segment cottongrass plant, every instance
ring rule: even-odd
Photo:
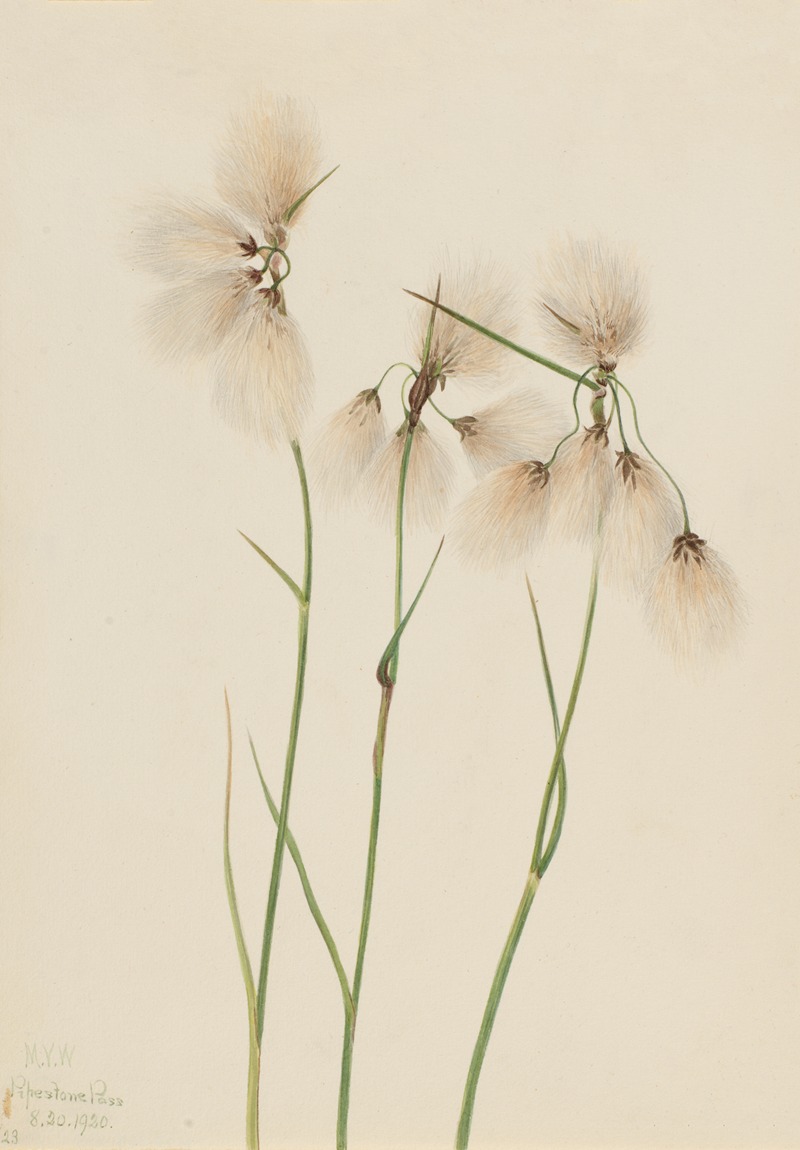
[[[299,583],[254,542],[244,537],[294,594],[298,609],[298,647],[293,703],[279,809],[271,806],[277,825],[257,979],[254,975],[240,920],[229,851],[232,740],[229,705],[226,693],[229,755],[224,827],[224,867],[227,894],[246,992],[249,1035],[246,1129],[247,1150],[259,1145],[259,1086],[270,957],[286,842],[300,871],[302,865],[287,826],[304,690],[312,577],[312,529],[308,484],[299,440],[313,400],[313,371],[303,334],[286,307],[286,281],[292,269],[287,250],[291,229],[305,212],[309,195],[332,173],[322,174],[319,137],[314,113],[293,99],[263,97],[233,120],[218,157],[217,188],[222,203],[207,204],[199,199],[161,195],[141,213],[133,233],[135,260],[164,284],[147,309],[145,328],[155,350],[166,362],[201,365],[210,377],[215,403],[226,421],[274,449],[288,443],[297,468],[304,518],[304,573]]]
[[[642,342],[646,316],[642,280],[632,260],[601,243],[570,241],[551,255],[539,304],[545,330],[555,350],[583,371],[579,372],[515,343],[513,339],[444,301],[411,293],[477,333],[575,382],[572,430],[545,450],[493,471],[468,495],[456,513],[454,534],[457,551],[477,568],[518,570],[552,538],[590,545],[593,556],[586,613],[577,662],[563,719],[559,714],[538,608],[531,584],[526,579],[553,723],[555,747],[546,782],[522,894],[494,976],[468,1071],[456,1137],[457,1150],[468,1147],[479,1079],[504,987],[538,887],[551,862],[561,837],[566,805],[566,769],[564,751],[580,692],[592,633],[601,574],[641,599],[650,630],[681,666],[725,652],[735,639],[745,616],[742,596],[730,566],[691,528],[687,504],[679,485],[643,440],[633,394],[616,374],[618,363]],[[630,448],[620,400],[626,400],[643,454]],[[588,425],[581,419],[580,395],[589,392]]]
[[[397,679],[401,637],[433,571],[442,543],[438,547],[419,592],[404,611],[405,536],[407,528],[437,529],[445,518],[453,492],[454,457],[430,430],[425,420],[441,420],[456,450],[460,443],[471,466],[483,471],[490,460],[503,462],[524,456],[532,443],[545,441],[554,424],[553,408],[538,396],[500,395],[472,415],[447,416],[433,399],[448,385],[492,389],[504,387],[511,358],[506,351],[434,308],[417,313],[413,336],[416,364],[393,363],[370,393],[362,391],[330,417],[317,439],[311,465],[312,482],[328,505],[337,506],[349,498],[367,507],[378,520],[393,525],[395,542],[393,634],[377,666],[381,695],[373,758],[373,793],[362,913],[351,992],[352,1010],[345,1015],[337,1127],[337,1150],[346,1148],[356,1022],[363,979],[376,872],[384,764],[389,715]],[[517,308],[498,269],[486,263],[460,264],[444,260],[435,294],[445,291],[487,322],[504,321],[513,327]],[[389,375],[399,366],[406,370],[398,395],[403,408],[403,422],[387,431],[382,406]]]

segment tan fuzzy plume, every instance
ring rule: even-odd
[[[675,490],[658,467],[632,452],[618,452],[614,471],[613,494],[603,527],[602,544],[603,572],[610,580],[633,592],[640,591],[652,574],[653,567],[665,553],[681,528],[682,512]]]
[[[434,530],[441,527],[452,497],[454,474],[453,462],[447,452],[429,432],[426,426],[420,421],[415,430],[409,458],[404,505],[405,521],[410,528],[422,527]],[[380,520],[394,527],[396,514],[401,465],[405,446],[407,427],[405,422],[397,432],[389,436],[370,464],[365,476],[363,487],[368,506]]]
[[[600,241],[581,241],[572,239],[553,251],[543,273],[543,285],[540,296],[542,324],[555,352],[574,366],[584,368],[596,363],[605,371],[612,371],[621,357],[632,351],[640,344],[644,331],[647,311],[643,285],[638,269],[630,257]]]
[[[474,415],[455,419],[454,426],[461,436],[462,448],[473,471],[480,477],[497,468],[512,462],[548,457],[555,445],[567,431],[569,423],[566,411],[530,388],[514,392],[476,411]]]
[[[387,430],[379,395],[374,389],[360,391],[356,397],[330,417],[316,439],[312,450],[309,469],[313,485],[320,501],[333,510],[355,497],[362,489],[366,469],[387,438]]]
[[[222,346],[215,360],[214,393],[216,404],[227,421],[245,433],[253,434],[273,446],[285,441],[298,440],[312,404],[314,387],[313,371],[305,339],[295,320],[271,305],[267,297],[256,293],[242,322]]]
[[[690,532],[676,537],[668,557],[658,570],[649,588],[646,600],[646,613],[651,630],[663,648],[672,654],[678,664],[683,665],[700,662],[725,651],[737,637],[745,618],[744,600],[733,572],[727,563],[702,539]]]
[[[495,264],[489,261],[478,261],[468,264],[445,259],[433,279],[433,287],[429,294],[434,298],[439,274],[441,278],[440,297],[441,302],[485,327],[513,339],[519,322],[519,307],[509,290],[507,278]],[[502,382],[513,362],[512,354],[501,345],[442,312],[436,312],[432,337],[430,363],[441,362],[441,372],[445,382],[451,378],[460,382],[484,386]],[[415,324],[414,346],[418,357],[422,361],[430,316],[430,307],[420,307]]]
[[[146,306],[143,318],[143,327],[156,354],[166,361],[192,360],[217,355],[222,341],[232,337],[244,324],[254,296],[253,289],[261,280],[254,278],[252,269],[232,271],[224,268],[205,272],[190,279],[178,279],[172,286],[156,295]]]
[[[550,505],[550,489],[549,474],[540,461],[525,461],[510,464],[493,472],[479,483],[457,509],[452,536],[456,549],[466,561],[477,567],[485,569],[521,567],[538,548],[546,530]]]
[[[250,222],[260,226],[269,241],[282,242],[281,229],[286,227],[286,213],[322,176],[319,135],[316,117],[308,107],[293,98],[264,96],[231,121],[227,140],[222,149],[217,174],[217,188],[223,200],[238,211]],[[306,208],[304,202],[293,216],[292,223],[296,222]]]
[[[614,463],[605,424],[600,423],[579,432],[563,444],[550,468],[552,492],[551,525],[555,534],[566,540],[574,540],[581,543],[591,543],[595,540],[599,524],[609,508],[613,492],[614,476]]]
[[[139,212],[133,228],[130,245],[132,258],[142,267],[166,280],[243,267],[255,252],[256,242],[245,224],[225,208],[206,205],[193,199],[164,196],[153,200]]]

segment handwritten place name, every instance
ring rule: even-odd
[[[86,1104],[92,1107],[121,1107],[125,1104],[122,1098],[111,1094],[105,1080],[99,1078],[83,1084],[85,1089],[69,1089],[54,1080],[42,1086],[32,1083],[24,1074],[13,1077],[6,1094],[10,1094],[10,1109],[15,1100],[24,1104],[26,1110],[30,1110],[32,1103],[51,1102]]]

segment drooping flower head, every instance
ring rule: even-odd
[[[508,463],[547,457],[555,443],[567,432],[567,410],[530,388],[517,390],[475,411],[473,415],[456,418],[453,425],[460,435],[462,448],[473,471],[480,476]]]
[[[388,437],[380,396],[375,388],[362,391],[329,418],[315,440],[310,463],[310,469],[315,489],[323,502],[333,509],[360,495],[365,471]]]
[[[646,601],[646,613],[650,627],[658,641],[681,664],[694,663],[723,652],[734,640],[745,618],[744,601],[735,576],[727,563],[695,533],[687,532],[675,538],[668,556],[656,573],[648,590]]]
[[[641,343],[646,319],[646,308],[643,284],[637,267],[629,256],[600,241],[581,241],[572,239],[552,251],[544,270],[540,301],[543,326],[556,354],[563,355],[575,368],[594,363],[605,372],[613,371],[622,356],[634,350]]]
[[[640,591],[650,576],[655,565],[681,529],[682,513],[676,491],[659,468],[639,455],[628,450],[618,452],[613,476],[613,492],[603,526],[602,549],[604,574],[612,581],[633,592]]]
[[[533,437],[541,439],[547,405],[535,397],[518,395],[488,406],[480,415],[453,419],[439,410],[432,397],[452,383],[498,381],[510,358],[487,338],[471,331],[438,309],[426,306],[414,316],[413,342],[419,365],[399,363],[392,366],[406,368],[407,376],[394,401],[401,401],[406,415],[400,430],[387,436],[380,414],[388,401],[390,368],[373,390],[361,392],[330,419],[317,440],[311,471],[324,499],[333,504],[358,489],[378,516],[394,526],[403,457],[409,430],[412,438],[404,504],[409,525],[439,526],[452,494],[454,467],[449,455],[420,419],[428,404],[452,427],[458,431],[462,440],[471,440],[466,450],[478,470],[530,454],[531,422],[537,427]],[[437,277],[436,298],[447,290],[455,301],[473,308],[482,323],[504,322],[511,327],[517,310],[504,278],[492,263],[457,264],[445,259]]]
[[[561,447],[550,468],[552,487],[552,503],[551,526],[555,534],[563,539],[592,544],[609,506],[613,491],[614,465],[606,423],[597,423],[570,437]]]
[[[197,360],[209,368],[217,407],[231,424],[274,445],[299,437],[313,398],[313,374],[306,344],[297,323],[287,314],[284,282],[291,268],[286,252],[290,224],[296,221],[320,175],[318,131],[312,113],[291,99],[262,99],[233,121],[228,139],[223,143],[217,183],[225,205],[208,205],[193,199],[162,196],[151,204],[133,235],[139,263],[160,277],[166,286],[152,301],[145,316],[148,333],[157,353],[168,361]]]
[[[541,462],[533,460],[513,463],[495,470],[480,482],[463,501],[456,512],[452,535],[456,551],[473,566],[485,569],[502,569],[522,565],[535,551],[546,531],[550,506],[550,474]]]

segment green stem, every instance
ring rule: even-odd
[[[614,410],[616,411],[618,428],[625,453],[630,455],[630,448],[625,433],[623,423],[621,407],[619,401],[619,397],[616,383],[609,378],[609,383],[612,393],[614,404]],[[614,411],[610,414],[613,418]]]
[[[584,673],[596,607],[599,563],[595,556],[591,577],[589,597],[579,657],[561,731],[558,737],[543,799],[532,860],[526,879],[522,896],[498,964],[487,1001],[467,1077],[456,1139],[456,1150],[466,1150],[469,1142],[477,1086],[499,1005],[512,962],[545,867],[541,849],[552,792],[559,770],[577,702]]]
[[[458,421],[455,418],[447,416],[434,402],[432,398],[428,398],[428,402],[429,406],[442,418],[450,424],[453,425]]]
[[[456,1138],[456,1150],[464,1150],[468,1147],[477,1085],[497,1012],[509,971],[540,881],[535,872],[528,872],[524,890],[498,964],[484,1012],[466,1083]]]
[[[690,529],[690,524],[687,504],[681,489],[676,481],[668,470],[652,452],[642,437],[639,425],[637,408],[631,392],[615,375],[614,380],[627,396],[631,405],[636,433],[642,446],[650,458],[659,468],[671,484],[678,495],[681,504],[684,520],[684,532],[688,533]]]
[[[596,369],[593,367],[588,368],[578,380],[575,388],[573,392],[572,403],[575,419],[575,424],[571,431],[560,440],[556,445],[551,456],[544,465],[547,469],[553,464],[561,447],[579,431],[581,426],[580,415],[578,407],[578,395],[582,386],[590,372]]]
[[[389,714],[399,661],[399,641],[389,659],[388,667],[382,670],[381,697],[373,755],[373,782],[372,803],[365,883],[355,971],[352,986],[354,1013],[352,1020],[346,1023],[343,1041],[336,1141],[337,1150],[346,1150],[355,1030],[372,907],[381,807],[383,766]],[[395,528],[395,569],[394,632],[395,636],[403,621],[402,610],[404,523],[405,493],[410,456],[415,428],[408,425],[400,469]]]
[[[228,752],[223,841],[223,856],[226,891],[246,994],[249,1036],[249,1049],[246,1112],[246,1150],[259,1150],[259,1107],[260,1045],[257,1027],[257,1015],[256,994],[251,964],[242,928],[233,876],[229,845],[233,747],[230,705],[226,689],[225,696]]]
[[[378,393],[385,380],[394,368],[401,366],[406,368],[412,375],[416,374],[412,366],[402,361],[399,361],[391,365],[384,373],[374,389],[375,393]]]
[[[287,825],[286,836],[286,846],[295,865],[308,906],[325,944],[331,959],[341,987],[346,1018],[354,1014],[352,999],[349,983],[336,945],[312,888],[297,842]],[[276,825],[279,823],[280,814],[270,792],[265,778],[263,774],[252,737],[248,735],[251,752],[268,809]]]
[[[258,987],[257,1010],[258,1038],[262,1040],[271,949],[286,840],[290,801],[305,681],[312,574],[312,529],[308,485],[300,447],[296,441],[291,444],[298,473],[303,503],[305,534],[304,574],[302,588],[303,601],[298,600],[298,637],[296,678],[288,744],[286,756],[279,818],[274,850],[263,936]]]
[[[394,630],[397,631],[402,621],[403,558],[404,552],[404,515],[407,478],[410,456],[415,428],[409,424],[407,428],[399,476],[395,526],[395,586],[394,609]],[[399,659],[399,644],[392,658],[388,675],[394,684],[396,680]]]

